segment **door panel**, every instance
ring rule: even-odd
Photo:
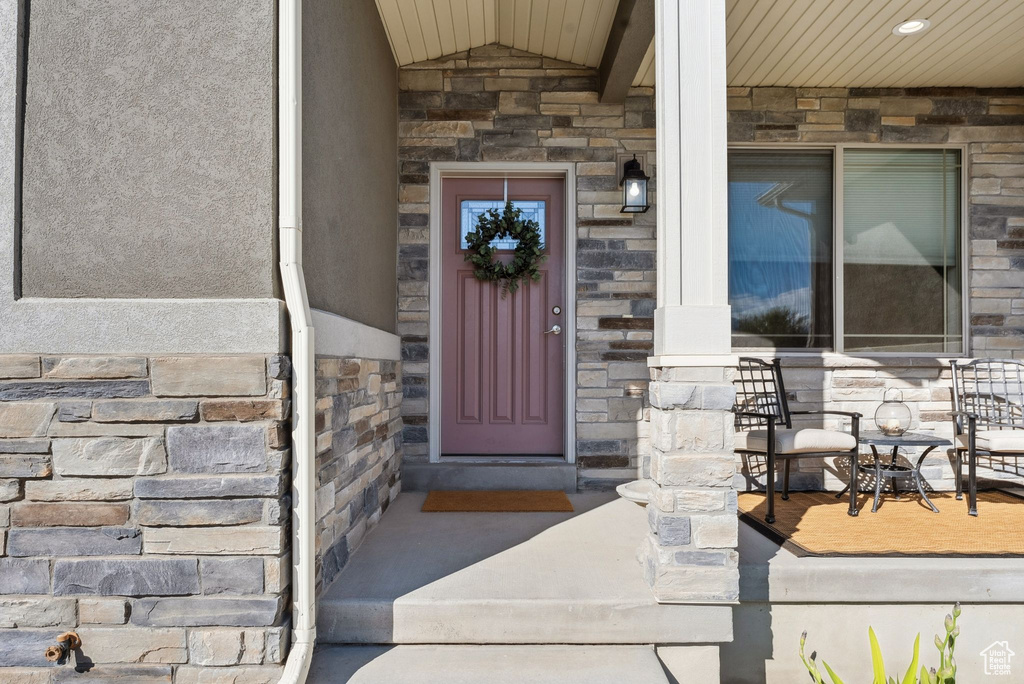
[[[565,336],[546,333],[554,324],[565,328],[564,219],[564,181],[560,179],[508,179],[508,198],[523,205],[543,224],[546,259],[540,266],[540,280],[521,283],[519,289],[502,297],[499,285],[476,280],[461,241],[466,230],[475,227],[475,216],[487,206],[501,207],[505,193],[504,179],[444,179],[442,189],[441,310],[442,329],[441,380],[441,453],[447,455],[562,455],[564,447],[564,380]],[[504,245],[497,258],[509,259],[513,245]],[[564,313],[552,313],[557,304]]]

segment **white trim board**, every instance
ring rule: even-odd
[[[565,183],[565,301],[564,305],[565,377],[564,457],[567,463],[575,463],[576,418],[576,266],[577,214],[575,164],[571,162],[434,162],[430,164],[429,213],[429,385],[428,448],[429,462],[440,463],[441,407],[440,367],[441,363],[441,301],[440,262],[441,240],[441,178],[485,176],[489,177],[548,177],[563,178]]]
[[[401,356],[399,336],[336,314],[315,308],[311,310],[313,327],[316,331],[315,340],[315,354],[320,355],[351,358],[389,360],[399,360]]]

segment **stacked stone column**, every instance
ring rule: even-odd
[[[733,454],[733,417],[731,411],[734,402],[733,369],[717,367],[657,367],[652,369],[650,389],[651,413],[650,417],[651,451],[648,476],[651,484],[647,509],[651,529],[639,551],[646,579],[660,602],[733,602],[738,600],[738,577],[736,493],[733,484],[735,465]]]

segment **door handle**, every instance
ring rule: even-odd
[[[557,335],[561,334],[562,330],[560,326],[556,324],[551,327],[551,329],[544,331],[544,334],[549,334],[549,333]]]

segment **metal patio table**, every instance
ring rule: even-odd
[[[940,512],[927,496],[924,488],[920,470],[927,455],[936,448],[953,446],[951,441],[938,436],[921,433],[908,432],[898,436],[887,435],[879,431],[860,431],[859,442],[871,447],[873,458],[873,464],[857,464],[858,470],[862,472],[873,473],[875,477],[875,489],[872,513],[876,512],[879,504],[883,478],[889,478],[895,498],[899,499],[899,491],[895,479],[902,477],[911,477],[914,481],[918,492],[934,513]],[[897,463],[900,448],[926,447],[915,462],[908,460],[912,465],[904,465]],[[878,447],[891,447],[891,457],[887,464],[879,454]],[[836,496],[840,498],[849,488],[848,486]]]

